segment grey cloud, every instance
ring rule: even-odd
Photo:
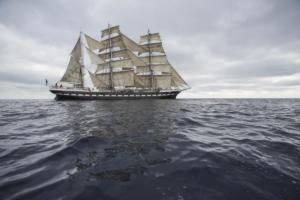
[[[236,90],[243,91],[243,95],[248,96],[255,95],[254,91],[259,90],[266,96],[276,95],[274,87],[279,93],[289,96],[300,97],[299,91],[300,55],[300,30],[299,26],[300,12],[300,3],[296,0],[283,1],[279,0],[230,0],[226,1],[212,0],[192,0],[188,1],[174,0],[125,0],[121,1],[109,0],[51,0],[29,0],[25,1],[13,0],[2,0],[0,4],[0,26],[2,34],[0,36],[0,82],[18,85],[23,83],[25,91],[32,87],[36,87],[47,77],[54,81],[59,79],[68,61],[68,55],[78,36],[80,28],[92,36],[99,38],[100,30],[106,27],[108,22],[112,24],[120,24],[123,32],[135,40],[149,28],[154,32],[160,32],[165,43],[165,47],[170,61],[191,86],[193,89],[181,95],[185,97],[200,97],[212,95],[211,90],[215,91],[212,97],[234,95]]]
[[[257,77],[257,78],[264,77],[281,76],[292,75],[300,72],[300,65],[299,63],[287,62],[283,62],[280,60],[272,60],[270,61],[256,61],[254,62],[244,63],[237,65],[229,67],[221,71],[220,74],[222,74],[229,77],[233,77],[242,78],[246,77],[250,78]]]

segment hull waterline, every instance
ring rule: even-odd
[[[176,99],[176,97],[180,92],[181,91],[161,92],[140,92],[128,93],[106,92],[95,92],[79,91],[57,90],[51,90],[49,91],[56,95],[56,100],[126,100],[147,99]]]

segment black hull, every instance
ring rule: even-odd
[[[124,93],[118,92],[120,93],[108,92],[96,92],[78,91],[56,90],[50,90],[52,93],[56,95],[56,100],[126,100],[147,99],[176,99],[176,97],[180,92],[181,91],[163,92],[144,92]]]

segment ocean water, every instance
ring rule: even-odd
[[[285,100],[267,99],[236,100],[232,99],[207,99],[203,100],[142,100],[120,101],[70,101],[38,100],[0,100],[0,199],[56,199],[108,199],[179,200],[199,199],[210,200],[220,199],[237,200],[254,199],[285,200],[300,199],[300,100],[294,99]]]

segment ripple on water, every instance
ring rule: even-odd
[[[49,101],[1,101],[0,124],[0,199],[199,199],[298,199],[300,195],[300,136],[299,131],[300,117],[299,112],[300,100],[212,100],[205,100],[183,100],[115,101],[67,101],[63,102]]]

